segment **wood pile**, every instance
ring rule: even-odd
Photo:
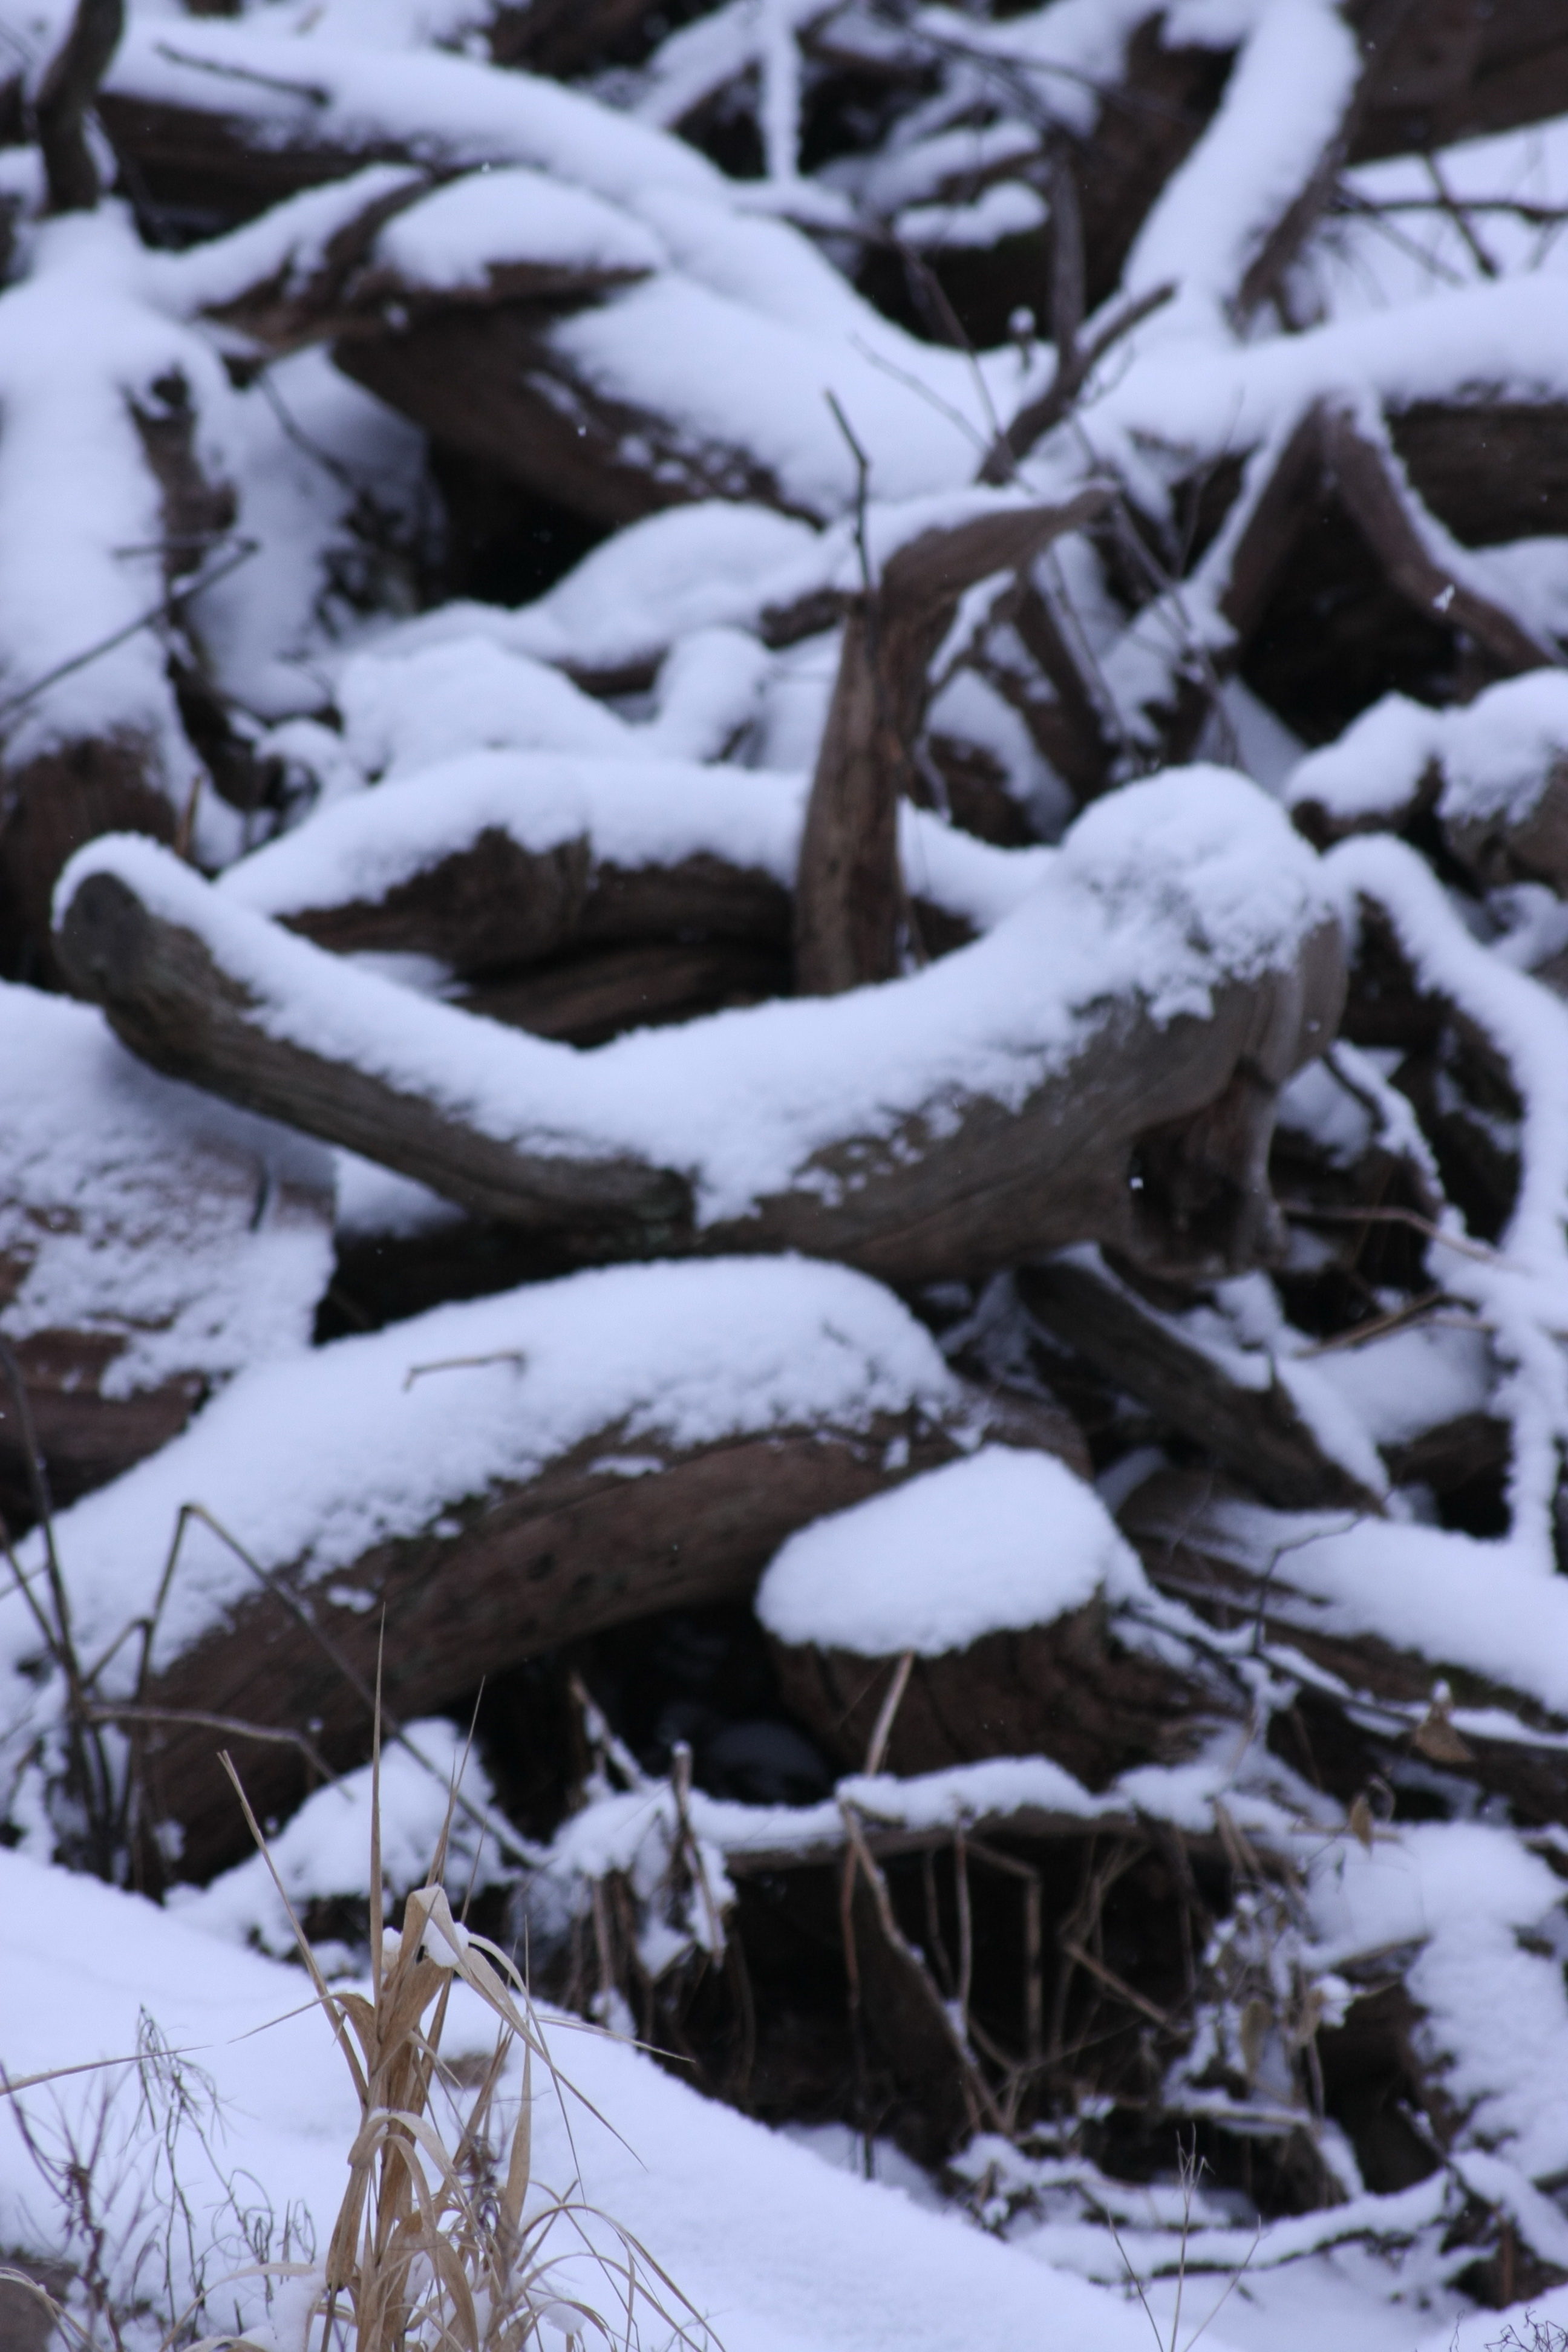
[[[1568,2274],[1568,2239],[1540,2218],[1568,2152],[1465,2105],[1430,1933],[1373,1937],[1365,1874],[1450,1832],[1566,1875],[1568,1434],[1568,351],[1542,239],[1568,213],[1448,152],[1568,115],[1568,27],[1532,0],[1313,0],[1206,16],[1056,0],[1033,10],[473,0],[459,48],[276,33],[249,13],[79,2],[4,99],[11,246],[0,301],[0,1501],[13,1573],[0,1609],[0,1743],[13,1817],[67,1859],[148,1886],[214,1879],[247,1846],[215,1750],[232,1747],[258,1813],[280,1822],[369,1754],[372,1720],[471,1713],[514,1858],[507,1915],[552,1994],[674,2051],[711,2091],[773,2120],[840,2121],[962,2170],[976,2134],[1149,2179],[1190,2127],[1219,2179],[1279,2213],[1441,2181],[1446,2275],[1500,2303]],[[1392,293],[1351,295],[1391,251]]]

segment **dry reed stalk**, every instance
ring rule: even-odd
[[[443,1880],[452,1803],[425,1885],[408,1895],[402,1930],[395,1938],[384,1929],[380,1826],[380,1710],[372,1760],[371,1994],[331,1990],[271,1861],[266,1841],[228,1756],[221,1758],[289,1915],[300,1956],[352,2074],[361,2122],[349,2155],[350,2180],[330,2242],[313,2318],[321,2319],[320,2352],[525,2352],[545,2325],[574,2344],[591,2336],[635,2349],[644,2312],[687,2352],[712,2344],[694,2308],[628,2232],[580,2198],[540,2192],[531,2211],[533,2068],[536,2057],[559,2095],[577,2096],[554,2067],[521,1975],[501,1949],[453,1917]],[[440,2050],[454,1981],[463,1982],[496,2019],[496,2042],[466,2121],[459,2125]],[[500,2086],[515,2046],[523,2048],[522,2099],[500,2162],[492,2143]],[[563,2267],[586,2256],[615,2297],[615,2319],[562,2283]],[[595,2237],[595,2223],[612,2237],[613,2252]]]

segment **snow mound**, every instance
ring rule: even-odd
[[[1101,1593],[1113,1603],[1135,1601],[1149,1590],[1138,1562],[1093,1490],[1051,1456],[991,1446],[862,1504],[814,1523],[788,1539],[765,1573],[755,1603],[761,1622],[778,1639],[879,1657],[910,1650],[926,1657],[963,1649],[987,1634],[1047,1624]]]

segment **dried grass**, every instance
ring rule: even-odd
[[[382,1905],[379,1717],[373,1770],[370,1993],[331,1989],[287,1895],[232,1761],[221,1758],[287,1910],[303,1964],[353,2080],[360,2119],[348,2156],[349,2181],[322,2264],[257,2259],[217,2284],[315,2282],[299,2339],[304,2352],[524,2352],[533,2345],[574,2352],[590,2340],[627,2352],[718,2352],[712,2336],[691,2305],[631,2234],[575,2191],[549,2191],[533,2179],[531,2136],[536,2071],[554,2098],[605,2121],[555,2068],[524,1980],[506,1953],[454,1917],[443,1882],[456,1790],[425,1885],[408,1895],[400,1932],[387,1931]],[[455,1985],[466,1986],[495,2021],[489,2058],[444,2061],[441,2047]],[[265,2351],[239,2329],[197,2334],[199,2316],[190,2308],[140,2334],[166,2352]],[[77,2352],[100,2352],[101,2329],[20,2271],[0,2271],[0,2278],[39,2298]],[[522,2052],[521,2096],[509,2124],[503,2116],[504,2084],[518,2049]]]

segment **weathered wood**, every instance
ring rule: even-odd
[[[136,832],[172,844],[176,831],[177,813],[156,782],[151,750],[130,742],[87,738],[42,753],[14,770],[0,782],[0,978],[58,986],[60,978],[51,935],[50,908],[55,884],[68,857],[92,839],[109,832]]]
[[[1359,163],[1395,154],[1440,150],[1457,142],[1542,121],[1568,109],[1568,41],[1555,0],[1428,0],[1408,11],[1386,46],[1349,144],[1349,161]],[[1358,0],[1355,15],[1368,14],[1368,0]]]
[[[1104,1601],[1098,1598],[1047,1625],[986,1635],[962,1651],[914,1658],[888,1736],[885,1768],[900,1776],[934,1771],[994,1756],[1047,1755],[1094,1792],[1136,1764],[1178,1762],[1200,1749],[1217,1718],[1245,1717],[1241,1690],[1124,1644]],[[785,1701],[828,1752],[850,1769],[861,1769],[899,1662],[829,1648],[773,1643],[773,1653]]]
[[[643,1255],[690,1242],[690,1189],[686,1177],[612,1150],[598,1159],[511,1147],[466,1128],[433,1098],[398,1090],[381,1078],[267,1034],[245,985],[221,969],[199,937],[151,914],[118,877],[94,874],[76,892],[59,937],[61,955],[77,992],[99,997],[122,1039],[155,1066],[204,1084],[256,1109],[265,1102],[304,1130],[336,1139],[421,1181],[430,1181],[472,1212],[576,1237],[588,1255]]]
[[[97,165],[85,131],[85,118],[122,35],[125,0],[79,0],[70,30],[45,72],[35,105],[37,136],[45,171],[49,210],[54,213],[92,209],[101,194]]]
[[[714,498],[755,501],[795,511],[774,477],[742,446],[696,443],[681,422],[605,396],[565,359],[552,341],[550,308],[531,302],[501,301],[481,310],[447,307],[411,322],[405,331],[357,334],[334,347],[335,362],[348,374],[443,442],[465,451],[539,495],[612,527],[692,500]]]
[[[790,985],[787,956],[765,946],[676,941],[651,942],[582,954],[477,982],[453,998],[467,1011],[544,1036],[588,1047],[636,1027],[679,1023],[731,1006],[783,995]]]
[[[913,782],[915,746],[927,692],[929,666],[966,589],[994,572],[1018,569],[1054,538],[1090,522],[1107,505],[1108,492],[1091,488],[1061,506],[1008,509],[922,534],[889,557],[878,582],[852,602],[806,814],[795,898],[795,975],[798,993],[826,994],[890,977],[898,971],[908,929],[908,909],[898,858],[898,807]]]
[[[0,1331],[22,1381],[50,1493],[59,1507],[113,1477],[173,1437],[210,1391],[250,1359],[304,1345],[331,1267],[331,1169],[325,1153],[153,1075],[122,1053],[94,1013],[56,996],[0,985],[0,1056],[11,1112],[0,1124]],[[23,1443],[23,1407],[0,1363],[0,1513],[15,1535],[33,1519],[36,1504]]]
[[[877,1070],[867,1071],[867,1128],[811,1151],[785,1185],[742,1213],[698,1227],[692,1203],[710,1113],[694,1105],[689,1161],[681,1170],[655,1166],[627,1145],[531,1132],[525,1108],[544,1073],[531,1058],[518,1062],[518,1139],[509,1143],[464,1121],[447,1094],[421,1093],[289,1038],[289,1020],[313,1039],[311,1005],[329,1002],[342,983],[302,940],[269,959],[285,993],[263,1005],[197,932],[154,912],[114,870],[81,872],[63,916],[58,948],[76,989],[100,1001],[123,1040],[151,1062],[424,1181],[469,1210],[549,1234],[576,1259],[777,1248],[840,1258],[889,1280],[922,1281],[980,1273],[1088,1238],[1111,1243],[1153,1270],[1202,1277],[1253,1263],[1278,1234],[1265,1174],[1275,1089],[1335,1033],[1343,977],[1339,927],[1328,922],[1301,940],[1293,967],[1243,982],[1215,973],[1209,1015],[1155,1020],[1139,1000],[1114,1000],[1085,1014],[1078,1052],[1046,1069],[1021,1101],[956,1090],[948,1076],[889,1127]],[[468,1015],[426,1004],[421,1024],[447,1024],[454,1067],[472,1061]],[[158,887],[187,898],[194,922],[207,919],[204,886],[180,869],[160,866]],[[597,1064],[605,1138],[620,1133],[616,1070]],[[356,989],[388,990],[386,1018],[395,1034],[408,1002],[388,983],[356,974]]]
[[[1403,490],[1383,448],[1366,435],[1348,412],[1328,408],[1322,417],[1323,453],[1348,510],[1378,557],[1393,584],[1423,614],[1440,613],[1451,626],[1468,631],[1506,677],[1552,664],[1557,657],[1553,649],[1531,634],[1510,613],[1471,585],[1454,580],[1426,548],[1411,512],[1410,495]]]
[[[677,1453],[638,1436],[635,1466],[625,1464],[626,1433],[604,1429],[525,1482],[500,1485],[482,1497],[457,1498],[420,1537],[379,1545],[321,1588],[262,1588],[153,1679],[145,1702],[154,1707],[235,1714],[267,1727],[320,1723],[316,1744],[335,1764],[360,1760],[368,1753],[372,1717],[366,1700],[382,1654],[386,1706],[404,1719],[463,1699],[489,1675],[590,1633],[663,1610],[745,1596],[781,1542],[806,1521],[868,1497],[959,1453],[957,1431],[915,1412],[878,1415],[864,1426],[770,1430]],[[149,1737],[145,1760],[154,1808],[184,1827],[184,1871],[203,1877],[243,1853],[246,1838],[208,1732],[172,1723]],[[254,1803],[266,1813],[302,1794],[298,1754],[268,1743],[245,1751],[244,1769]],[[1020,1440],[1078,1454],[1078,1435],[1065,1416],[1021,1407],[995,1417]]]
[[[499,66],[519,68],[561,79],[622,58],[628,47],[648,47],[648,24],[661,30],[666,21],[650,0],[524,0],[524,5],[495,5],[483,29],[491,59]]]
[[[126,719],[82,734],[69,707],[69,669],[92,648],[83,645],[68,606],[57,607],[62,695],[52,706],[58,715],[42,740],[29,726],[39,682],[37,669],[17,681],[5,722],[28,748],[0,756],[0,976],[58,987],[62,984],[50,938],[49,906],[60,870],[76,849],[107,831],[136,832],[173,844],[180,827],[179,793],[163,746],[148,725],[144,695],[132,701]],[[199,416],[190,383],[177,365],[110,398],[129,421],[127,462],[144,468],[162,523],[163,585],[174,597],[182,580],[202,569],[234,522],[235,499],[231,487],[206,475],[198,454]],[[105,548],[100,554],[111,612],[123,595],[123,553]],[[48,493],[68,501],[69,487],[62,481]],[[19,545],[24,526],[17,516],[10,525]],[[199,640],[186,633],[198,658]],[[102,371],[100,359],[83,362]]]
[[[1394,448],[1422,501],[1458,539],[1471,547],[1509,542],[1522,537],[1568,533],[1568,408],[1559,402],[1455,401],[1415,403],[1390,413],[1389,428]]]
[[[441,850],[376,898],[351,898],[279,908],[275,918],[288,929],[335,952],[418,954],[438,960],[468,984],[455,1000],[475,1010],[580,1044],[629,1024],[643,987],[668,1008],[685,1003],[690,1015],[740,997],[784,994],[790,986],[791,890],[773,872],[738,865],[713,850],[627,867],[595,855],[591,835],[531,851],[500,826],[487,826],[460,846]],[[916,929],[927,955],[946,953],[975,938],[975,925],[966,914],[939,901],[940,877],[926,874],[928,892],[911,900]],[[569,1008],[577,989],[610,991],[603,1010]],[[1019,846],[1030,838],[1018,811],[1010,839]]]
[[[166,1444],[184,1427],[208,1391],[207,1379],[200,1372],[186,1373],[124,1398],[102,1393],[105,1376],[124,1348],[124,1335],[99,1330],[44,1330],[16,1341],[15,1352],[52,1505],[61,1508],[114,1478]],[[35,1521],[36,1499],[16,1400],[0,1376],[0,1518],[13,1538]],[[0,1280],[8,1270],[0,1256]]]
[[[1249,1388],[1231,1377],[1214,1356],[1189,1341],[1168,1318],[1147,1307],[1131,1289],[1077,1257],[1021,1268],[1016,1278],[1020,1298],[1029,1313],[1121,1391],[1138,1398],[1174,1429],[1201,1444],[1269,1502],[1287,1509],[1340,1508],[1376,1512],[1380,1500],[1323,1449],[1277,1373],[1266,1387]]]
[[[482,271],[456,287],[413,282],[376,254],[378,241],[387,224],[430,194],[440,183],[434,173],[415,169],[401,184],[372,196],[316,248],[292,252],[269,276],[208,307],[206,316],[272,359],[315,343],[386,335],[390,322],[398,334],[424,314],[508,303],[546,307],[546,315],[646,277],[646,269],[536,259],[523,252],[487,261]]]
[[[500,827],[486,827],[469,844],[437,858],[374,899],[357,899],[284,912],[278,919],[289,929],[334,952],[378,951],[426,954],[469,976],[581,950],[618,948],[642,942],[695,939],[772,950],[784,947],[789,935],[789,892],[773,876],[704,852],[668,863],[625,866],[597,858],[584,835],[541,851],[528,850]]]

